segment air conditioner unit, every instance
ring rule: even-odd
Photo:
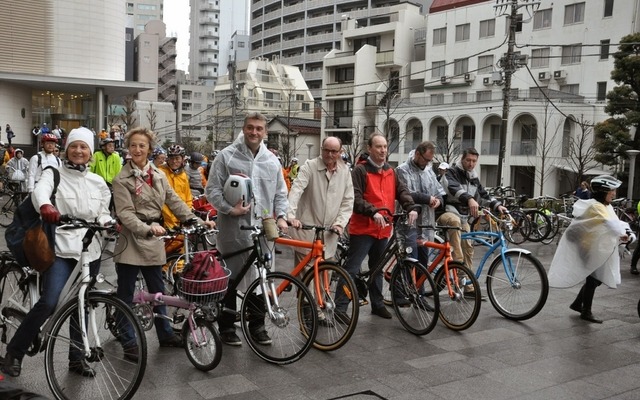
[[[492,79],[491,81],[491,77],[484,77],[483,79],[483,83],[485,86],[489,86],[493,84]]]
[[[446,84],[450,83],[450,77],[444,76],[442,76],[441,79],[441,84]]]
[[[555,80],[562,80],[566,79],[566,71],[564,70],[556,70],[555,72],[554,70],[553,76]]]
[[[539,72],[538,75],[538,80],[543,81],[545,81],[550,79],[550,73],[548,72]]]
[[[475,79],[475,75],[471,73],[465,73],[464,76],[464,80],[469,83],[474,81]]]

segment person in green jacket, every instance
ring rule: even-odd
[[[101,149],[93,153],[93,159],[90,165],[90,171],[102,177],[105,181],[111,192],[112,192],[112,181],[119,173],[122,167],[122,161],[120,155],[115,150],[115,144],[113,139],[109,138],[105,138],[100,141],[100,145]],[[113,195],[112,197],[109,209],[113,211]]]

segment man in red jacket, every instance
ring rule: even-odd
[[[352,276],[356,276],[365,257],[369,257],[369,269],[374,268],[378,263],[392,231],[392,225],[384,218],[388,215],[384,212],[378,212],[378,208],[386,208],[393,213],[396,199],[407,212],[415,205],[411,196],[405,185],[397,177],[392,167],[386,162],[387,152],[387,140],[382,134],[373,134],[368,141],[368,150],[369,156],[365,162],[357,165],[352,172],[354,191],[354,210],[348,227],[350,238],[349,247],[344,267]],[[374,283],[370,288],[370,300],[373,314],[389,320],[392,314],[384,306],[382,291],[382,277],[380,273],[373,277]],[[407,223],[413,224],[417,217],[417,211],[410,211]],[[336,307],[340,312],[340,304]]]

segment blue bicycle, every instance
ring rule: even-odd
[[[549,285],[546,271],[538,259],[528,250],[521,248],[508,248],[503,231],[512,229],[512,223],[510,218],[504,219],[498,218],[485,208],[483,214],[477,218],[489,218],[497,228],[493,231],[474,231],[462,234],[461,238],[475,241],[477,244],[488,247],[475,273],[477,279],[479,280],[486,262],[496,251],[500,251],[491,261],[487,274],[487,293],[490,301],[495,309],[506,318],[513,320],[525,320],[533,317],[542,309],[548,297]],[[469,226],[475,226],[474,222]]]

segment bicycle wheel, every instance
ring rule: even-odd
[[[440,307],[438,294],[435,288],[435,283],[426,268],[417,262],[401,261],[393,271],[390,284],[393,292],[393,308],[399,320],[406,330],[416,335],[424,335],[432,331],[437,322]]]
[[[440,267],[436,275],[435,280],[436,287],[439,294],[440,308],[440,318],[445,325],[450,329],[458,331],[464,330],[472,326],[479,314],[481,305],[481,298],[480,285],[471,270],[462,263],[457,261],[450,261],[448,264],[448,276],[444,267]],[[452,293],[448,293],[448,288],[447,282],[451,284]],[[473,291],[467,285],[472,285]]]
[[[76,300],[68,301],[54,317],[45,352],[45,372],[49,386],[57,399],[129,399],[133,397],[143,378],[147,360],[146,338],[135,317],[128,306],[113,295],[97,293],[89,293],[85,302],[87,321],[87,336],[91,350],[91,356],[82,358],[95,370],[95,377],[83,377],[69,370],[69,358],[82,351],[82,340],[77,338],[81,335],[78,322],[78,304]],[[118,339],[118,333],[125,329],[126,323],[133,331],[138,352],[137,362],[124,357],[123,348]],[[92,327],[97,328],[98,332],[94,332]]]
[[[318,265],[318,277],[316,281],[314,270],[310,269],[303,278],[303,282],[311,294],[315,298],[318,315],[318,328],[313,346],[319,350],[328,351],[336,350],[343,346],[350,338],[355,330],[358,320],[359,306],[355,284],[349,274],[335,263],[325,261]],[[348,303],[345,310],[337,311],[336,306],[336,293],[338,289],[345,294]],[[317,298],[318,289],[323,302],[321,307]]]
[[[529,219],[530,227],[528,239],[533,242],[540,242],[547,238],[550,233],[552,229],[551,222],[548,216],[542,212],[538,210],[529,210],[525,212],[528,219]]]
[[[0,271],[0,351],[0,355],[6,354],[6,346],[12,338],[14,333],[21,321],[15,318],[18,312],[23,318],[31,308],[31,302],[28,290],[27,276],[23,269],[13,262],[8,262]]]
[[[26,316],[24,312],[8,307],[3,307],[1,312],[0,323],[0,359],[3,358],[6,353],[6,347],[13,337],[16,331]],[[38,351],[32,345],[27,353],[30,355],[34,354]]]
[[[487,274],[487,288],[488,296],[494,308],[505,317],[512,320],[526,320],[536,315],[543,307],[546,302],[549,290],[549,285],[547,275],[543,266],[533,255],[514,250],[504,254],[504,264],[502,257],[498,257],[492,262]]]
[[[548,215],[549,220],[551,224],[551,228],[549,233],[542,241],[541,239],[541,243],[546,244],[550,244],[556,236],[558,234],[561,222],[560,219],[556,213],[551,213],[553,214]]]
[[[190,362],[198,369],[204,371],[209,371],[214,369],[220,362],[222,355],[222,344],[219,336],[211,321],[209,321],[202,317],[192,319],[194,330],[191,329],[191,321],[187,321],[183,324],[182,335],[185,351]]]
[[[9,226],[13,220],[14,211],[16,207],[16,204],[13,195],[6,200],[0,198],[0,226],[5,227]]]
[[[262,293],[261,280],[257,279],[251,283],[244,296],[241,307],[241,325],[244,336],[251,349],[262,359],[269,362],[282,365],[294,362],[303,357],[312,346],[317,332],[317,313],[315,305],[315,301],[305,286],[297,279],[286,273],[280,272],[269,272],[266,277],[266,294]],[[265,300],[265,296],[269,297],[271,312],[268,311]],[[279,287],[287,288],[279,294],[276,293]]]
[[[510,211],[510,215],[512,219],[512,229],[504,231],[505,238],[511,243],[515,244],[519,244],[524,243],[527,239],[529,235],[530,228],[530,224],[529,220],[523,212],[516,210]]]

